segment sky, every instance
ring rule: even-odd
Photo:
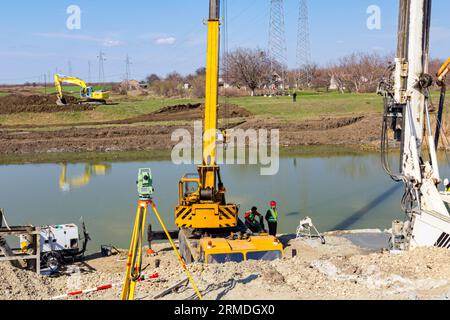
[[[20,0],[20,1],[0,1],[0,83],[17,83],[43,81],[44,75],[53,75],[56,71],[66,75],[71,68],[74,75],[89,81],[99,81],[98,55],[101,49],[105,54],[105,77],[107,81],[116,81],[124,78],[126,68],[125,57],[129,55],[131,62],[131,77],[140,80],[153,73],[163,76],[173,71],[188,74],[205,65],[206,39],[206,28],[203,23],[208,14],[208,0],[129,0],[125,1],[113,0]],[[321,65],[325,65],[355,51],[388,54],[395,53],[398,0],[309,0],[311,51],[312,60]],[[239,47],[267,49],[269,34],[270,0],[226,0],[228,11],[228,47],[230,51]],[[442,58],[450,57],[450,0],[433,0],[433,13],[431,43],[431,57]],[[289,67],[296,67],[297,30],[299,7],[299,0],[285,0],[285,24]],[[67,28],[67,21],[70,15],[66,11],[71,4],[81,8],[81,29],[71,30]],[[368,9],[373,4],[381,9],[381,28],[374,30],[367,29]],[[89,62],[91,66],[91,72],[89,76]]]

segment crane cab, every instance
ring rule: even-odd
[[[238,205],[225,203],[225,197],[219,195],[225,190],[220,190],[216,192],[210,189],[210,194],[219,193],[218,197],[221,201],[214,201],[213,197],[200,191],[200,179],[198,174],[187,174],[179,181],[179,204],[175,209],[175,224],[180,228],[203,229],[216,229],[236,227],[238,223]]]

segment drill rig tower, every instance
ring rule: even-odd
[[[393,249],[413,249],[417,247],[427,246],[450,247],[450,216],[443,199],[437,188],[441,181],[435,143],[431,126],[429,107],[430,103],[429,87],[433,84],[433,78],[428,74],[429,42],[432,0],[400,0],[399,28],[397,56],[395,66],[391,80],[380,85],[380,92],[385,96],[385,108],[382,145],[383,163],[387,172],[395,181],[404,183],[405,191],[402,201],[402,208],[405,212],[407,217],[405,222],[394,222],[393,227]],[[401,143],[400,174],[393,174],[386,159],[388,140],[388,130],[389,126],[394,130],[395,136]]]

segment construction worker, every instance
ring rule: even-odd
[[[256,207],[252,207],[251,211],[247,211],[245,214],[245,225],[249,228],[251,232],[256,233],[260,233],[264,231],[265,231],[264,220],[263,216],[258,212]],[[259,218],[259,222],[257,221],[257,217]]]
[[[270,204],[270,208],[267,212],[265,217],[268,223],[269,230],[269,234],[276,237],[277,233],[278,214],[277,209],[277,204],[275,201],[271,201]]]
[[[296,103],[297,101],[297,92],[294,92],[293,97],[293,102]]]
[[[450,193],[450,184],[449,179],[445,179],[444,182],[445,192]]]

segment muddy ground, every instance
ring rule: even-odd
[[[56,95],[34,95],[12,94],[4,97],[0,97],[0,114],[34,113],[47,113],[66,112],[85,111],[94,110],[94,106],[84,105],[80,105],[78,99],[70,96],[66,97],[68,105],[63,107],[56,105],[57,98]]]
[[[176,129],[183,128],[193,133],[193,121],[203,119],[204,108],[200,103],[165,107],[153,113],[116,121],[64,124],[40,125],[0,126],[0,149],[4,155],[23,155],[37,153],[107,152],[169,150],[177,143],[171,142],[171,135]],[[218,113],[222,129],[280,129],[280,146],[285,147],[321,145],[373,146],[378,144],[380,133],[380,114],[353,115],[291,121],[255,116],[245,109],[235,105],[220,105]],[[8,96],[0,97],[0,114],[6,114],[26,112],[61,112],[62,108],[56,105],[56,95],[13,94]],[[69,97],[71,104],[62,110],[66,112],[91,110],[95,107],[79,105],[77,98]]]
[[[164,114],[153,114],[129,121],[140,123],[133,125],[110,125],[99,128],[87,127],[74,127],[34,131],[23,129],[8,130],[0,128],[0,149],[5,154],[59,153],[70,152],[105,152],[142,151],[170,149],[177,143],[171,141],[171,134],[177,129],[184,128],[193,134],[193,125],[171,125],[159,126],[156,121],[163,119],[172,119],[178,115],[165,116]],[[380,114],[334,118],[325,118],[314,120],[306,120],[295,122],[273,119],[263,119],[236,111],[238,117],[233,116],[224,122],[235,129],[280,129],[280,146],[285,147],[323,145],[346,145],[353,146],[374,145],[378,143],[380,135]]]
[[[210,300],[259,300],[278,299],[282,300],[313,299],[382,299],[386,300],[401,299],[450,299],[450,251],[436,248],[424,248],[398,255],[387,252],[372,252],[358,247],[346,239],[336,236],[326,236],[327,244],[322,246],[318,240],[291,240],[285,250],[285,256],[282,260],[271,262],[251,261],[239,264],[212,265],[194,264],[188,267],[205,299]],[[120,298],[121,285],[124,276],[126,252],[122,251],[119,255],[106,258],[92,257],[76,268],[71,267],[69,272],[57,278],[38,276],[31,272],[13,269],[9,264],[0,263],[0,299],[48,299],[66,293],[114,283],[119,286],[106,291],[81,296],[69,299],[96,300],[116,300]],[[156,295],[184,279],[185,275],[177,260],[175,253],[166,245],[157,245],[158,256],[144,258],[145,275],[159,274],[159,278],[138,284],[136,295],[139,300],[152,300]],[[181,300],[195,298],[195,294],[190,285],[175,292],[171,292],[160,299]],[[297,255],[293,257],[293,249],[297,249]],[[161,263],[157,267],[157,259]]]

